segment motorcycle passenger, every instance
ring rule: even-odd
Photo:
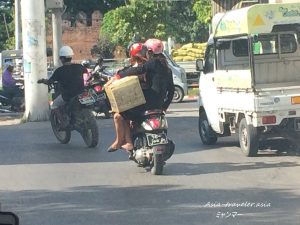
[[[130,151],[134,148],[131,140],[130,131],[130,127],[129,125],[130,121],[139,116],[144,110],[144,106],[139,106],[121,113],[115,112],[113,116],[114,120],[115,127],[116,133],[116,138],[113,144],[108,148],[108,152],[113,152],[121,148],[125,150]],[[146,54],[147,48],[141,43],[134,43],[130,48],[130,54],[131,58],[130,59],[131,65],[119,71],[118,72],[117,77],[131,67],[137,67],[141,65],[146,62]],[[145,78],[145,74],[141,74],[139,78],[143,92],[147,86]]]
[[[143,64],[140,64],[140,66],[134,67],[130,67],[122,71],[119,71],[118,75],[122,77],[133,75],[141,75],[145,74],[144,77],[145,85],[144,83],[143,91],[146,101],[145,105],[136,108],[130,111],[134,112],[125,113],[121,113],[122,118],[119,116],[115,118],[115,124],[122,124],[117,120],[127,119],[136,121],[141,122],[142,117],[142,113],[147,110],[156,109],[161,109],[166,111],[172,100],[174,92],[174,86],[173,81],[172,72],[169,68],[166,60],[162,53],[163,53],[163,44],[160,40],[156,39],[150,39],[145,42],[146,49],[147,47],[146,55],[149,60]],[[125,138],[130,136],[130,129],[128,123],[123,123],[126,127],[122,130],[126,132],[124,135],[126,143],[121,147],[128,151],[132,150],[133,147],[131,138]],[[117,145],[122,141],[117,138],[113,145],[107,151],[112,152],[118,150],[119,146]],[[117,131],[117,125],[116,128]]]
[[[86,70],[87,69],[80,64],[74,64],[70,61],[72,61],[72,57],[74,53],[71,47],[67,46],[63,46],[59,51],[59,56],[61,61],[63,65],[55,70],[51,77],[48,79],[42,79],[38,80],[38,83],[53,84],[56,80],[60,87],[61,94],[55,98],[51,107],[52,110],[58,110],[58,114],[62,120],[62,115],[59,111],[59,107],[63,105],[74,97],[83,92],[84,88],[83,75]]]
[[[139,67],[129,67],[125,72],[120,73],[121,77],[135,74],[146,74],[146,79],[149,87],[144,93],[146,100],[146,110],[153,109],[161,109],[165,111],[169,106],[173,98],[174,92],[174,86],[172,72],[168,66],[168,62],[163,54],[163,43],[158,39],[149,39],[143,44],[148,48],[147,55],[147,59],[149,60]]]
[[[12,100],[13,98],[18,97],[22,97],[23,95],[22,91],[20,89],[17,85],[17,80],[13,78],[13,76],[14,64],[10,61],[9,61],[5,63],[5,65],[6,69],[4,71],[2,75],[2,82],[3,90],[5,94],[5,96]]]

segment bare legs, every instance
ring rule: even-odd
[[[115,128],[116,134],[116,139],[108,150],[110,152],[112,152],[118,150],[119,148],[123,148],[123,149],[128,151],[133,149],[133,143],[132,145],[130,130],[129,121],[125,120],[124,119],[119,113],[114,113],[113,119],[114,119]]]
[[[126,120],[124,124],[125,125],[124,129],[125,133],[124,140],[125,138],[125,144],[122,145],[122,148],[128,151],[132,150],[133,149],[133,145],[131,137],[130,122],[129,120]]]
[[[111,148],[115,149],[119,149],[123,143],[125,139],[125,132],[124,125],[125,121],[122,116],[118,113],[114,113],[113,119],[114,121],[115,128],[116,134],[116,138],[112,145],[111,144]]]

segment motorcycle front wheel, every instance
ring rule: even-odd
[[[50,120],[52,129],[55,136],[60,143],[65,144],[69,143],[69,142],[71,138],[71,130],[69,128],[63,129],[65,130],[60,130],[60,122],[57,113],[55,111],[51,111],[50,116]]]
[[[85,128],[82,132],[81,134],[83,139],[85,143],[89,148],[93,148],[97,146],[99,141],[99,133],[97,123],[95,118],[90,111],[86,110],[85,110],[82,115],[83,115],[86,121],[85,122]]]

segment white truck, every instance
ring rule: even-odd
[[[208,145],[216,143],[218,136],[229,136],[235,133],[239,135],[240,148],[246,156],[257,156],[260,141],[276,138],[288,139],[298,144],[300,139],[300,3],[281,4],[258,4],[216,15],[213,20],[213,33],[208,42],[204,60],[197,60],[197,68],[201,73],[199,81],[199,132],[202,143]]]

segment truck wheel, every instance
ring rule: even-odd
[[[259,140],[258,135],[257,128],[253,127],[253,125],[248,125],[246,119],[244,118],[240,121],[239,128],[239,140],[241,149],[244,155],[248,156],[246,157],[251,157],[256,156],[258,151],[259,145]]]
[[[183,91],[179,86],[175,86],[174,94],[172,102],[178,103],[182,101],[184,96],[184,92]]]
[[[198,125],[199,133],[201,140],[204,145],[211,145],[216,143],[217,141],[217,135],[212,129],[210,126],[205,112],[201,112],[199,116],[199,120]]]

